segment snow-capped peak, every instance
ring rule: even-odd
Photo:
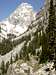
[[[35,13],[32,6],[30,4],[26,3],[22,3],[22,4],[18,6],[16,10],[12,13],[8,19],[10,23],[15,24],[13,25],[17,25],[19,23],[21,25],[25,25],[26,22],[27,26],[29,23],[30,25],[30,23],[34,18],[34,13]]]
[[[31,23],[31,20],[32,22],[35,18],[35,11],[34,11],[32,6],[30,6],[32,5],[27,3],[24,3],[20,4],[12,14],[4,21],[1,22],[4,24],[6,24],[7,33],[11,33],[20,35],[21,34],[25,32],[28,28],[28,27]]]

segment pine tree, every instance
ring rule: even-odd
[[[38,36],[39,39],[38,40],[39,42],[38,43],[40,48],[41,44],[41,40],[42,36],[41,38],[41,32],[39,32],[39,38]]]
[[[33,50],[32,46],[32,42],[30,42],[28,47],[27,48],[28,52],[31,54],[32,54],[32,50]]]
[[[15,61],[19,60],[18,59],[18,54],[16,53]]]
[[[12,55],[11,53],[10,64],[14,63],[13,62]]]
[[[55,54],[55,57],[56,57],[56,25],[55,25],[55,9],[54,9],[53,0],[50,0],[50,8],[49,8],[49,23],[45,33],[46,32],[48,37],[47,39],[48,40],[49,59],[52,60],[54,59],[54,54]],[[56,58],[55,58],[56,59]]]
[[[47,61],[48,59],[48,53],[49,51],[47,49],[48,44],[47,46],[47,40],[46,35],[43,31],[42,33],[42,41],[41,39],[42,51],[40,57],[40,63],[43,63]]]
[[[6,74],[9,67],[9,62],[10,61],[6,62]]]
[[[2,75],[6,74],[5,73],[5,65],[4,61],[2,61],[1,66]]]
[[[0,27],[0,34],[1,32],[1,25]]]

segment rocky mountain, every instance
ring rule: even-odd
[[[17,36],[21,34],[26,31],[31,23],[35,18],[35,16],[36,12],[35,12],[30,4],[26,3],[22,3],[22,4],[18,6],[14,12],[11,13],[13,14],[9,14],[11,15],[7,18],[5,19],[7,20],[2,21],[0,24],[3,29],[7,31],[5,33],[6,35],[10,33],[12,34],[15,34]],[[3,30],[2,33],[4,33]],[[3,27],[4,26],[6,27]]]
[[[3,43],[0,43],[0,68],[1,66],[0,70],[0,74],[3,75],[56,75],[56,72],[54,66],[54,62],[49,60],[45,61],[47,60],[45,60],[46,56],[45,54],[47,52],[49,55],[49,53],[50,52],[45,51],[47,46],[46,47],[47,42],[45,30],[46,26],[44,22],[44,20],[45,20],[43,15],[42,12],[41,12],[36,15],[36,11],[35,13],[31,5],[27,3],[23,3],[19,6],[18,6],[16,10],[7,18],[6,19],[6,20],[1,22],[0,24],[2,29],[2,33],[3,35],[12,34],[16,35],[17,37],[12,39],[8,38],[9,39],[5,39],[1,42]],[[40,60],[41,58],[42,60],[42,56],[44,58],[43,62],[44,62],[46,63],[41,63]],[[44,53],[42,53],[43,51]]]
[[[11,24],[18,25],[16,24],[25,25],[27,24],[27,25],[31,23],[32,20],[34,20],[34,15],[35,13],[32,6],[30,4],[26,3],[22,3],[22,4],[18,6],[16,10],[12,13],[8,19],[8,20]],[[26,22],[26,24],[23,23]]]

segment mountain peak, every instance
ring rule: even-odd
[[[6,34],[9,33],[13,34],[12,33],[19,35],[25,32],[28,28],[31,23],[35,18],[35,11],[34,11],[32,6],[30,6],[32,5],[27,3],[23,3],[19,5],[13,13],[12,11],[12,14],[4,21],[2,21],[2,24],[6,24],[6,30],[7,28],[6,32],[7,30]]]
[[[10,22],[11,23],[16,25],[20,22],[25,22],[30,21],[27,23],[31,23],[29,22],[34,19],[34,15],[35,13],[32,6],[30,5],[32,4],[25,3],[21,3],[17,8],[10,16],[8,19]],[[19,22],[19,20],[20,20],[20,21]]]
[[[23,2],[23,3],[20,4],[19,7],[26,6],[27,8],[27,6],[31,8],[32,8],[32,5],[28,3]]]

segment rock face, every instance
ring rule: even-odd
[[[55,69],[53,67],[54,63],[52,62],[48,62],[50,63],[45,64],[39,69],[38,70],[38,71],[33,74],[35,75],[56,75]]]
[[[14,63],[13,65],[10,65],[9,69],[8,68],[7,75],[56,75],[56,72],[55,69],[53,68],[53,65],[54,63],[53,62],[48,62],[47,64],[41,64],[39,69],[36,70],[35,72],[33,71],[34,67],[31,66],[29,66],[29,64],[26,63],[22,63],[19,65]],[[11,69],[13,69],[11,70]],[[49,68],[49,69],[48,68]],[[48,69],[48,70],[47,69]]]
[[[23,63],[19,66],[14,64],[12,66],[11,64],[7,72],[7,75],[12,75],[10,74],[15,75],[28,75],[26,74],[30,75],[30,71],[32,74],[32,67],[28,66],[28,64],[27,63]]]

